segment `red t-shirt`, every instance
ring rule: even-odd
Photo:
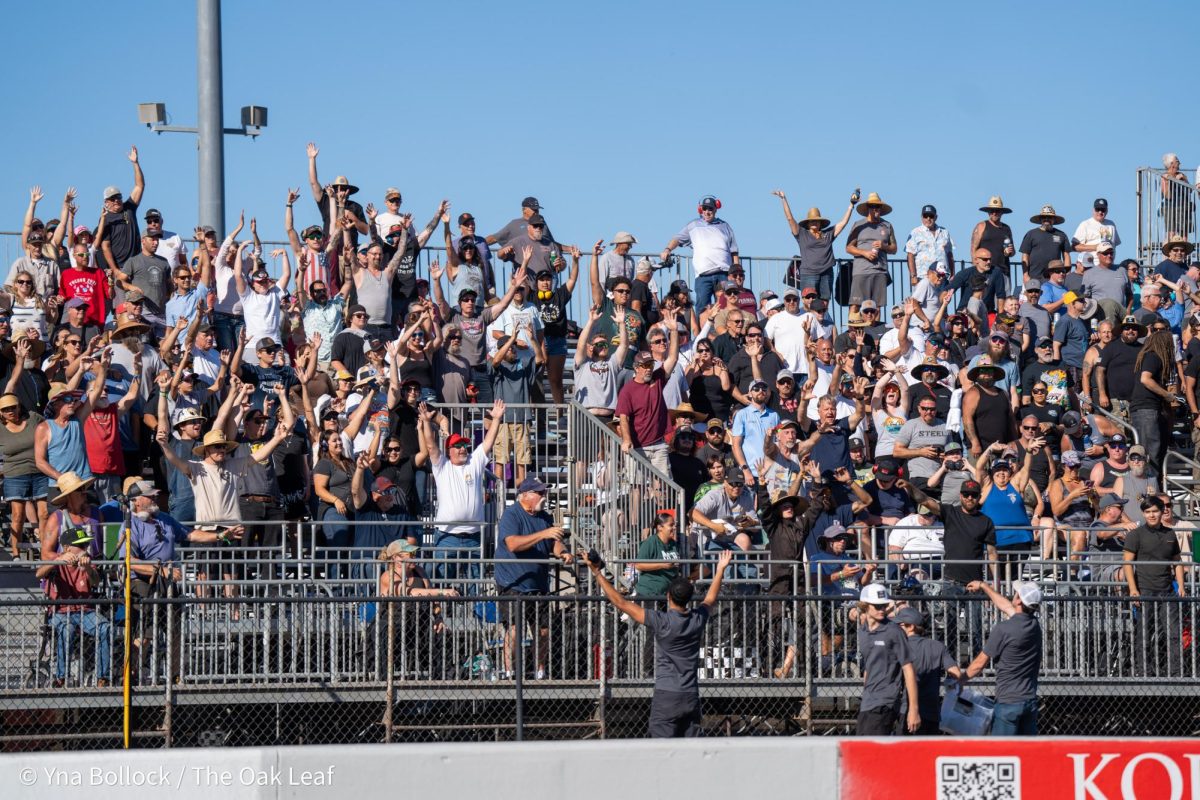
[[[663,442],[669,427],[668,411],[663,393],[666,381],[666,375],[662,368],[657,368],[653,373],[651,382],[643,384],[631,379],[623,386],[618,395],[616,415],[628,415],[631,429],[631,438],[634,446],[643,448]]]
[[[61,273],[60,290],[65,299],[79,297],[88,303],[85,319],[89,322],[102,327],[105,323],[108,307],[108,283],[105,273],[98,269],[80,270],[72,267]]]
[[[84,420],[84,431],[88,461],[93,473],[97,475],[124,475],[123,453],[120,441],[117,406],[114,402],[103,408],[93,408]]]

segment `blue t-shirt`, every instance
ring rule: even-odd
[[[858,576],[852,576],[836,582],[832,582],[832,575],[850,564],[851,558],[845,554],[838,555],[824,550],[819,550],[810,559],[810,564],[827,580],[821,583],[821,595],[839,597],[858,597],[859,593],[857,587]]]
[[[894,483],[891,487],[886,488],[880,485],[876,479],[863,487],[873,498],[870,508],[870,512],[878,516],[900,518],[915,512],[915,507],[909,494]]]
[[[173,517],[159,511],[151,520],[143,521],[135,517],[131,517],[133,552],[133,558],[149,561],[174,562],[176,555],[176,548],[186,544],[187,532]],[[101,515],[103,519],[112,513],[101,506]],[[119,557],[124,559],[125,547],[123,543],[118,552]],[[116,521],[120,519],[119,509]]]
[[[521,563],[521,560],[543,561],[549,558],[553,552],[554,541],[549,539],[539,541],[525,550],[513,553],[506,544],[509,536],[522,536],[539,532],[552,527],[552,519],[543,511],[531,515],[518,503],[506,508],[499,525],[499,539],[495,556],[495,582],[501,592],[530,593],[547,592],[549,588],[549,570],[547,564],[533,563]]]
[[[834,470],[840,466],[844,466],[848,471],[854,472],[854,466],[849,454],[848,443],[851,431],[848,417],[835,421],[833,430],[820,436],[811,453],[811,457],[821,471]]]
[[[1154,273],[1163,276],[1173,283],[1178,283],[1181,277],[1186,274],[1186,268],[1182,265],[1175,263],[1169,259],[1165,259],[1155,267]]]
[[[1061,361],[1068,366],[1077,368],[1081,367],[1090,339],[1089,327],[1081,319],[1065,316],[1056,322],[1054,336],[1055,341],[1062,343],[1061,350]]]
[[[756,465],[764,456],[763,451],[764,443],[772,428],[778,425],[780,421],[778,414],[768,408],[758,409],[751,405],[743,408],[735,414],[731,431],[732,435],[742,437],[741,446],[746,463],[757,478]]]
[[[1061,286],[1049,281],[1045,281],[1042,285],[1041,289],[1042,293],[1039,301],[1039,305],[1046,306],[1052,304],[1061,300],[1068,290],[1065,285]],[[1065,304],[1057,309],[1054,313],[1060,316],[1065,315]]]
[[[821,552],[817,544],[820,534],[830,526],[836,522],[847,528],[854,523],[854,515],[851,503],[847,502],[837,506],[830,512],[823,511],[814,522],[812,529],[812,534],[805,538],[805,551],[810,562]],[[838,495],[838,487],[834,486],[834,493],[835,500]]]

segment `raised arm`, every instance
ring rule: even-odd
[[[245,279],[244,270],[244,251],[252,244],[249,242],[242,242],[239,246],[235,257],[234,268],[235,289],[239,296],[247,294],[248,286]]]
[[[848,224],[850,220],[856,203],[857,192],[852,196],[848,205],[841,219],[836,223],[833,232],[833,238],[836,239]]]
[[[645,607],[628,599],[620,593],[600,571],[599,566],[591,562],[586,554],[581,554],[581,558],[588,567],[604,594],[607,600],[617,609],[639,624],[645,624]]]
[[[788,223],[791,233],[793,237],[798,237],[801,232],[800,226],[794,218],[784,190],[773,190],[772,195],[780,199],[784,215]]]
[[[589,269],[592,303],[595,306],[602,306],[605,296],[599,277],[599,259],[603,251],[603,240],[598,240],[593,246],[591,259]]]
[[[503,400],[496,399],[489,414],[493,424],[488,428],[481,446],[486,453],[491,453],[493,445],[502,422],[505,410],[505,404]]]
[[[134,185],[129,195],[129,199],[136,206],[140,204],[145,188],[145,178],[139,160],[138,152],[136,146],[132,146],[128,155],[128,159],[132,163],[134,176]]]
[[[662,367],[669,381],[674,370],[678,360],[679,352],[679,344],[680,336],[678,326],[678,314],[677,310],[669,310],[663,312],[664,318],[670,326],[670,342],[669,351]]]
[[[163,455],[167,462],[190,480],[193,478],[190,466],[188,462],[180,458],[169,445],[169,434],[167,428],[160,424],[155,435],[155,440],[159,444]]]
[[[719,555],[712,582],[709,587],[701,603],[703,605],[710,609],[714,606],[718,598],[721,584],[723,580],[725,571],[732,559],[733,554],[731,550],[723,550]]]
[[[323,190],[318,178],[317,169],[317,157],[319,153],[319,149],[315,143],[309,142],[306,147],[306,151],[308,159],[308,175],[310,183],[310,188],[315,202],[320,203],[323,192]],[[335,219],[331,217],[331,222]]]
[[[294,217],[293,206],[299,196],[299,189],[288,189],[284,221],[286,234],[290,245],[298,260],[299,259],[303,245],[294,227]]]

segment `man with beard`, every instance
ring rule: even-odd
[[[995,385],[1004,372],[993,364],[989,356],[983,355],[978,358],[974,367],[969,370],[967,376],[972,385],[964,391],[962,403],[962,422],[964,431],[973,459],[978,459],[993,442],[1012,442],[1018,437],[1012,408],[1006,395]]]
[[[949,369],[932,356],[926,356],[923,362],[913,369],[910,374],[917,382],[909,386],[909,406],[908,411],[910,419],[916,418],[921,401],[932,399],[936,407],[936,418],[945,421],[951,409],[951,391],[942,383],[949,375]]]
[[[1057,214],[1052,205],[1044,205],[1039,212],[1030,218],[1030,222],[1039,226],[1025,233],[1019,249],[1022,255],[1023,283],[1033,278],[1040,280],[1046,280],[1046,267],[1052,261],[1060,259],[1069,270],[1071,264],[1071,256],[1072,246],[1070,237],[1055,226],[1064,223],[1065,219]]]
[[[781,420],[792,421],[799,419],[797,415],[800,408],[800,397],[793,374],[787,370],[782,370],[776,375],[775,390],[772,394],[768,407],[778,415]]]
[[[1116,479],[1113,487],[1115,496],[1123,499],[1127,502],[1126,511],[1131,520],[1140,525],[1146,521],[1140,509],[1140,502],[1145,497],[1157,495],[1159,491],[1159,481],[1156,473],[1149,468],[1146,449],[1141,445],[1135,445],[1129,448],[1127,459],[1130,470],[1123,476]]]
[[[705,441],[696,452],[696,457],[703,463],[707,465],[714,456],[719,458],[725,463],[727,472],[737,468],[725,423],[721,419],[712,418],[708,420],[705,432]]]
[[[1064,412],[1070,408],[1078,408],[1079,405],[1066,368],[1061,359],[1055,357],[1053,343],[1050,338],[1040,338],[1035,345],[1036,362],[1027,364],[1022,373],[1022,406],[1026,409],[1035,404]],[[1035,389],[1040,383],[1044,391],[1041,398],[1035,396]],[[1033,411],[1040,416],[1047,412]]]

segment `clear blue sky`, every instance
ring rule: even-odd
[[[896,208],[891,221],[903,232],[917,224],[920,204],[933,202],[963,251],[979,205],[996,192],[1017,212],[1009,218],[1020,236],[1037,206],[1051,201],[1072,227],[1090,212],[1092,198],[1105,195],[1128,243],[1134,242],[1134,169],[1174,149],[1189,167],[1200,161],[1192,47],[1200,5],[1180,2],[926,3],[554,3],[228,2],[223,7],[226,125],[236,124],[242,104],[268,105],[271,125],[259,140],[226,137],[227,215],[232,224],[240,207],[258,216],[264,238],[280,237],[286,187],[302,187],[297,227],[318,219],[307,188],[305,142],[316,140],[322,181],[344,173],[363,189],[355,199],[380,203],[385,186],[398,185],[419,227],[443,196],[477,216],[483,234],[515,217],[522,196],[538,195],[558,239],[583,245],[626,228],[656,252],[689,217],[705,192],[719,195],[745,255],[787,255],[795,249],[771,189],[784,187],[798,216],[813,204],[835,219],[854,185],[879,193]],[[3,53],[7,123],[0,130],[5,160],[0,229],[17,229],[33,183],[48,193],[40,216],[54,216],[68,184],[80,188],[82,220],[94,225],[104,185],[131,186],[127,147],[137,144],[149,180],[144,206],[162,209],[169,229],[190,230],[197,219],[195,138],[180,134],[154,135],[136,122],[137,102],[163,101],[176,124],[195,125],[195,8],[190,0],[94,3],[71,0],[54,6],[14,5],[4,11],[11,31],[38,25],[44,35],[9,35]]]

